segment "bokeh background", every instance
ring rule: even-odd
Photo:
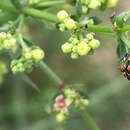
[[[28,18],[26,22],[26,26],[27,26],[25,35],[34,41],[38,45],[45,50],[46,56],[44,60],[48,65],[65,83],[70,84],[75,84],[75,89],[83,91],[89,95],[91,103],[87,108],[87,110],[102,130],[130,130],[130,82],[125,79],[121,74],[118,69],[119,61],[116,55],[116,47],[117,43],[115,39],[105,36],[97,34],[96,36],[101,42],[101,47],[95,51],[94,55],[82,57],[77,60],[72,60],[68,55],[64,55],[60,49],[61,45],[68,39],[69,35],[68,33],[62,33],[56,30],[48,28],[48,27],[41,24],[36,20],[31,19],[33,18]],[[71,114],[65,123],[61,124],[56,122],[54,113],[52,113],[51,106],[52,106],[53,98],[58,90],[56,85],[46,75],[39,67],[35,67],[33,72],[29,76],[37,85],[41,89],[40,93],[36,92],[33,88],[23,81],[20,75],[14,75],[10,72],[6,75],[4,79],[4,83],[0,87],[0,130],[89,130],[88,126],[77,111],[73,109],[71,110]],[[110,15],[115,11],[117,14],[123,11],[126,11],[130,9],[130,0],[120,0],[116,8],[114,9],[108,9],[102,12],[100,11],[92,11],[91,14],[93,16],[97,16],[101,17],[103,25],[111,25],[109,18]],[[7,64],[9,63],[8,55],[4,54],[0,57],[5,60]],[[52,9],[54,13],[55,12],[64,7],[56,7]]]

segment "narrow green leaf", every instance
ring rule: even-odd
[[[123,25],[125,21],[124,22],[124,17],[127,15],[126,12],[121,13],[119,16],[116,17],[116,23],[119,27],[123,27]]]
[[[121,33],[120,36],[121,39],[127,47],[128,48],[130,48],[130,41],[128,39],[126,34],[125,33]]]
[[[117,54],[119,58],[122,58],[126,53],[127,52],[126,49],[124,42],[121,40],[120,36],[117,36],[118,45],[117,48]]]
[[[76,12],[79,17],[80,17],[82,13],[82,9],[81,0],[78,0],[76,4]]]

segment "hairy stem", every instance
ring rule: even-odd
[[[87,111],[83,110],[81,110],[79,111],[84,120],[86,121],[90,129],[91,130],[100,130],[96,124]]]

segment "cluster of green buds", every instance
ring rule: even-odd
[[[54,107],[54,111],[56,111],[57,112],[56,119],[58,122],[63,122],[69,114],[69,108],[72,104],[73,105],[77,108],[80,109],[85,109],[86,107],[87,105],[88,107],[89,101],[89,100],[85,98],[79,93],[77,92],[73,89],[69,88],[65,88],[62,92],[62,93],[57,96],[55,100],[54,106],[52,107]]]
[[[3,78],[6,73],[7,75],[8,70],[6,64],[2,61],[0,61],[0,86],[3,82]]]
[[[3,32],[1,32],[0,35],[0,51],[8,50],[12,50],[14,53],[17,49],[16,40],[11,34]]]
[[[82,8],[82,13],[84,14],[88,13],[88,10],[91,9],[95,9],[108,8],[112,8],[116,6],[118,2],[118,0],[81,0]]]
[[[72,35],[68,42],[67,42],[61,46],[61,48],[64,54],[65,53],[71,53],[71,57],[72,59],[76,59],[80,57],[80,56],[84,56],[88,54],[90,54],[96,49],[100,46],[100,44],[99,40],[95,39],[94,37],[94,33],[88,33],[84,39],[83,37],[81,38],[77,37],[77,35]]]
[[[77,28],[76,21],[75,21],[71,18],[70,17],[68,13],[64,10],[62,10],[57,13],[57,17],[60,22],[61,23],[57,26],[59,26],[59,30],[63,32],[66,30],[73,30]]]
[[[33,47],[25,47],[22,52],[22,53],[18,59],[13,60],[11,63],[11,68],[13,73],[15,74],[19,72],[31,72],[33,68],[33,64],[34,65],[40,62],[44,57],[44,51],[40,48],[36,46],[31,46]]]

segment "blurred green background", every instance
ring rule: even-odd
[[[101,47],[95,51],[94,55],[82,57],[77,60],[72,60],[68,55],[64,55],[60,49],[61,45],[68,39],[69,35],[68,33],[62,33],[56,30],[50,29],[42,25],[35,21],[31,17],[26,20],[28,26],[26,35],[42,48],[44,49],[46,56],[44,60],[49,66],[65,83],[70,84],[80,84],[75,86],[75,89],[82,90],[89,95],[91,102],[87,109],[87,110],[102,130],[130,130],[130,82],[125,79],[120,73],[118,69],[119,64],[118,59],[116,55],[116,40],[112,38],[105,36],[96,34],[96,36],[101,42]],[[0,130],[89,130],[87,125],[76,110],[72,109],[71,114],[65,123],[61,124],[56,122],[55,117],[55,113],[52,113],[51,106],[52,106],[53,98],[57,92],[57,86],[43,73],[39,67],[35,67],[34,71],[28,76],[38,85],[42,92],[37,93],[34,89],[23,81],[20,75],[12,75],[11,72],[6,75],[4,79],[4,83],[0,87]],[[130,1],[126,0],[120,0],[117,7],[114,9],[110,9],[102,12],[100,11],[92,11],[91,14],[93,16],[101,16],[103,25],[111,25],[109,20],[109,16],[114,12],[118,13],[129,10]],[[8,63],[9,61],[8,56],[4,55],[1,57]],[[51,9],[56,12],[60,8],[56,6],[56,9]]]

